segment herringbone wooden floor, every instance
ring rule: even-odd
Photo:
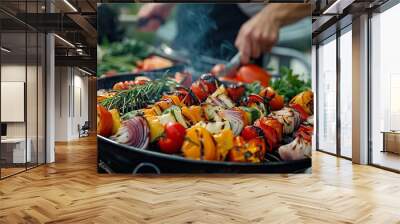
[[[148,176],[137,177],[116,175],[100,175],[96,173],[96,145],[95,138],[86,138],[85,140],[57,145],[57,163],[43,166],[4,180],[0,182],[0,223],[173,223],[292,223],[371,223],[375,224],[400,223],[400,175],[367,166],[352,165],[349,161],[336,158],[322,153],[314,152],[312,174],[290,175],[240,175],[164,176],[160,177]]]

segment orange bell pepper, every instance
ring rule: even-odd
[[[97,105],[97,133],[102,136],[107,137],[108,137],[112,134],[113,128],[113,121],[111,113],[104,107],[100,105]]]

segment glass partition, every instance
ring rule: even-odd
[[[0,100],[1,122],[0,169],[0,179],[12,175],[27,170],[45,162],[45,67],[44,69],[46,55],[45,48],[45,35],[34,28],[16,19],[13,15],[0,11],[0,45],[1,49],[0,66],[1,96]],[[1,1],[0,6],[18,6],[18,12],[15,16],[23,16],[24,12],[33,13],[37,13],[42,10],[43,1],[31,1],[26,5],[27,1]]]
[[[27,143],[26,116],[26,96],[27,58],[27,36],[25,31],[12,32],[2,32],[1,37],[2,54],[1,59],[1,108],[1,121],[2,125],[1,154],[2,161],[1,170],[2,178],[26,170],[27,163],[31,162],[31,149]]]

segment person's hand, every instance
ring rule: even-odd
[[[273,46],[275,45],[278,40],[279,32],[281,25],[279,20],[275,17],[273,12],[266,7],[261,11],[245,23],[242,26],[235,41],[235,45],[242,54],[241,59],[241,63],[245,64],[249,62],[250,58],[258,58],[262,53],[270,51]]]
[[[145,31],[148,32],[157,30],[161,25],[160,21],[157,19],[152,19],[152,17],[159,17],[165,19],[168,17],[174,4],[170,3],[147,3],[142,6],[139,11],[138,14],[139,19],[142,18],[147,18],[151,19],[144,25],[139,28],[141,31]]]

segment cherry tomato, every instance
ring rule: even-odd
[[[271,78],[271,75],[266,71],[262,68],[256,65],[252,64],[247,64],[249,65],[244,65],[239,68],[237,75],[238,79],[243,82],[248,83],[252,83],[256,81],[260,82],[262,86],[268,86]]]
[[[196,81],[196,82],[192,84],[191,88],[190,88],[191,90],[198,99],[200,102],[204,102],[207,99],[208,95],[207,91],[199,81]]]
[[[159,145],[160,150],[165,153],[169,154],[173,154],[179,152],[181,145],[177,144],[179,143],[175,141],[170,138],[166,138],[162,137],[163,138],[160,138],[158,143]]]
[[[245,90],[245,87],[242,85],[235,83],[231,83],[229,84],[228,84],[226,89],[229,97],[235,102],[238,102],[244,94]]]
[[[244,140],[248,141],[250,140],[264,135],[262,129],[253,125],[249,125],[245,127],[244,128],[241,133],[241,135],[244,139]]]
[[[180,149],[184,141],[186,132],[185,128],[180,124],[175,122],[170,122],[165,125],[165,133],[163,137],[161,137],[158,143],[161,151],[170,154],[179,152]]]
[[[172,139],[175,141],[179,142],[183,142],[185,135],[186,130],[185,129],[180,123],[170,122],[165,125],[165,129],[166,135],[167,137]]]

